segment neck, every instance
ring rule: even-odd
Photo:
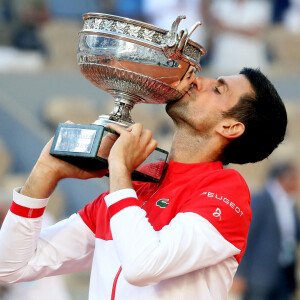
[[[220,147],[216,147],[217,143],[213,138],[206,136],[202,136],[197,132],[191,132],[182,128],[180,129],[177,128],[174,135],[172,146],[170,152],[169,159],[173,161],[184,163],[195,163],[210,162],[218,160],[219,152]]]

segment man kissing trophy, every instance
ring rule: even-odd
[[[114,108],[112,112],[106,115],[101,115],[92,125],[65,124],[59,124],[54,139],[50,154],[85,169],[94,169],[107,168],[107,158],[99,156],[99,149],[102,139],[111,130],[105,127],[109,123],[115,123],[124,127],[128,127],[134,124],[130,114],[131,110],[136,103],[164,104],[182,97],[187,86],[183,83],[192,73],[200,71],[200,58],[207,52],[203,47],[189,39],[191,33],[202,23],[198,22],[188,30],[184,29],[178,32],[179,23],[186,16],[178,16],[169,31],[154,26],[146,23],[122,17],[99,13],[89,13],[83,15],[84,25],[83,30],[79,32],[78,61],[82,74],[93,84],[99,88],[108,92],[114,97]],[[165,150],[156,148],[154,152],[147,158],[145,162],[134,171],[132,175],[133,180],[156,182],[160,181],[168,154]]]

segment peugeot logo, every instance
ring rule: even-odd
[[[213,216],[219,218],[221,221],[221,210],[218,208],[216,208],[215,213],[214,211]]]

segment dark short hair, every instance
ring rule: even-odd
[[[284,140],[287,124],[287,115],[285,107],[282,100],[273,85],[263,73],[258,69],[244,68],[239,72],[249,80],[254,93],[247,93],[241,96],[237,104],[229,110],[223,114],[223,117],[232,117],[245,125],[245,131],[241,136],[233,140],[224,148],[221,158],[224,164],[233,163],[241,164],[258,162],[268,157],[279,144]]]

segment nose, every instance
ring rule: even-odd
[[[198,91],[207,89],[208,88],[214,84],[215,84],[216,80],[210,78],[200,77],[196,77],[193,82],[193,85],[196,86]]]

